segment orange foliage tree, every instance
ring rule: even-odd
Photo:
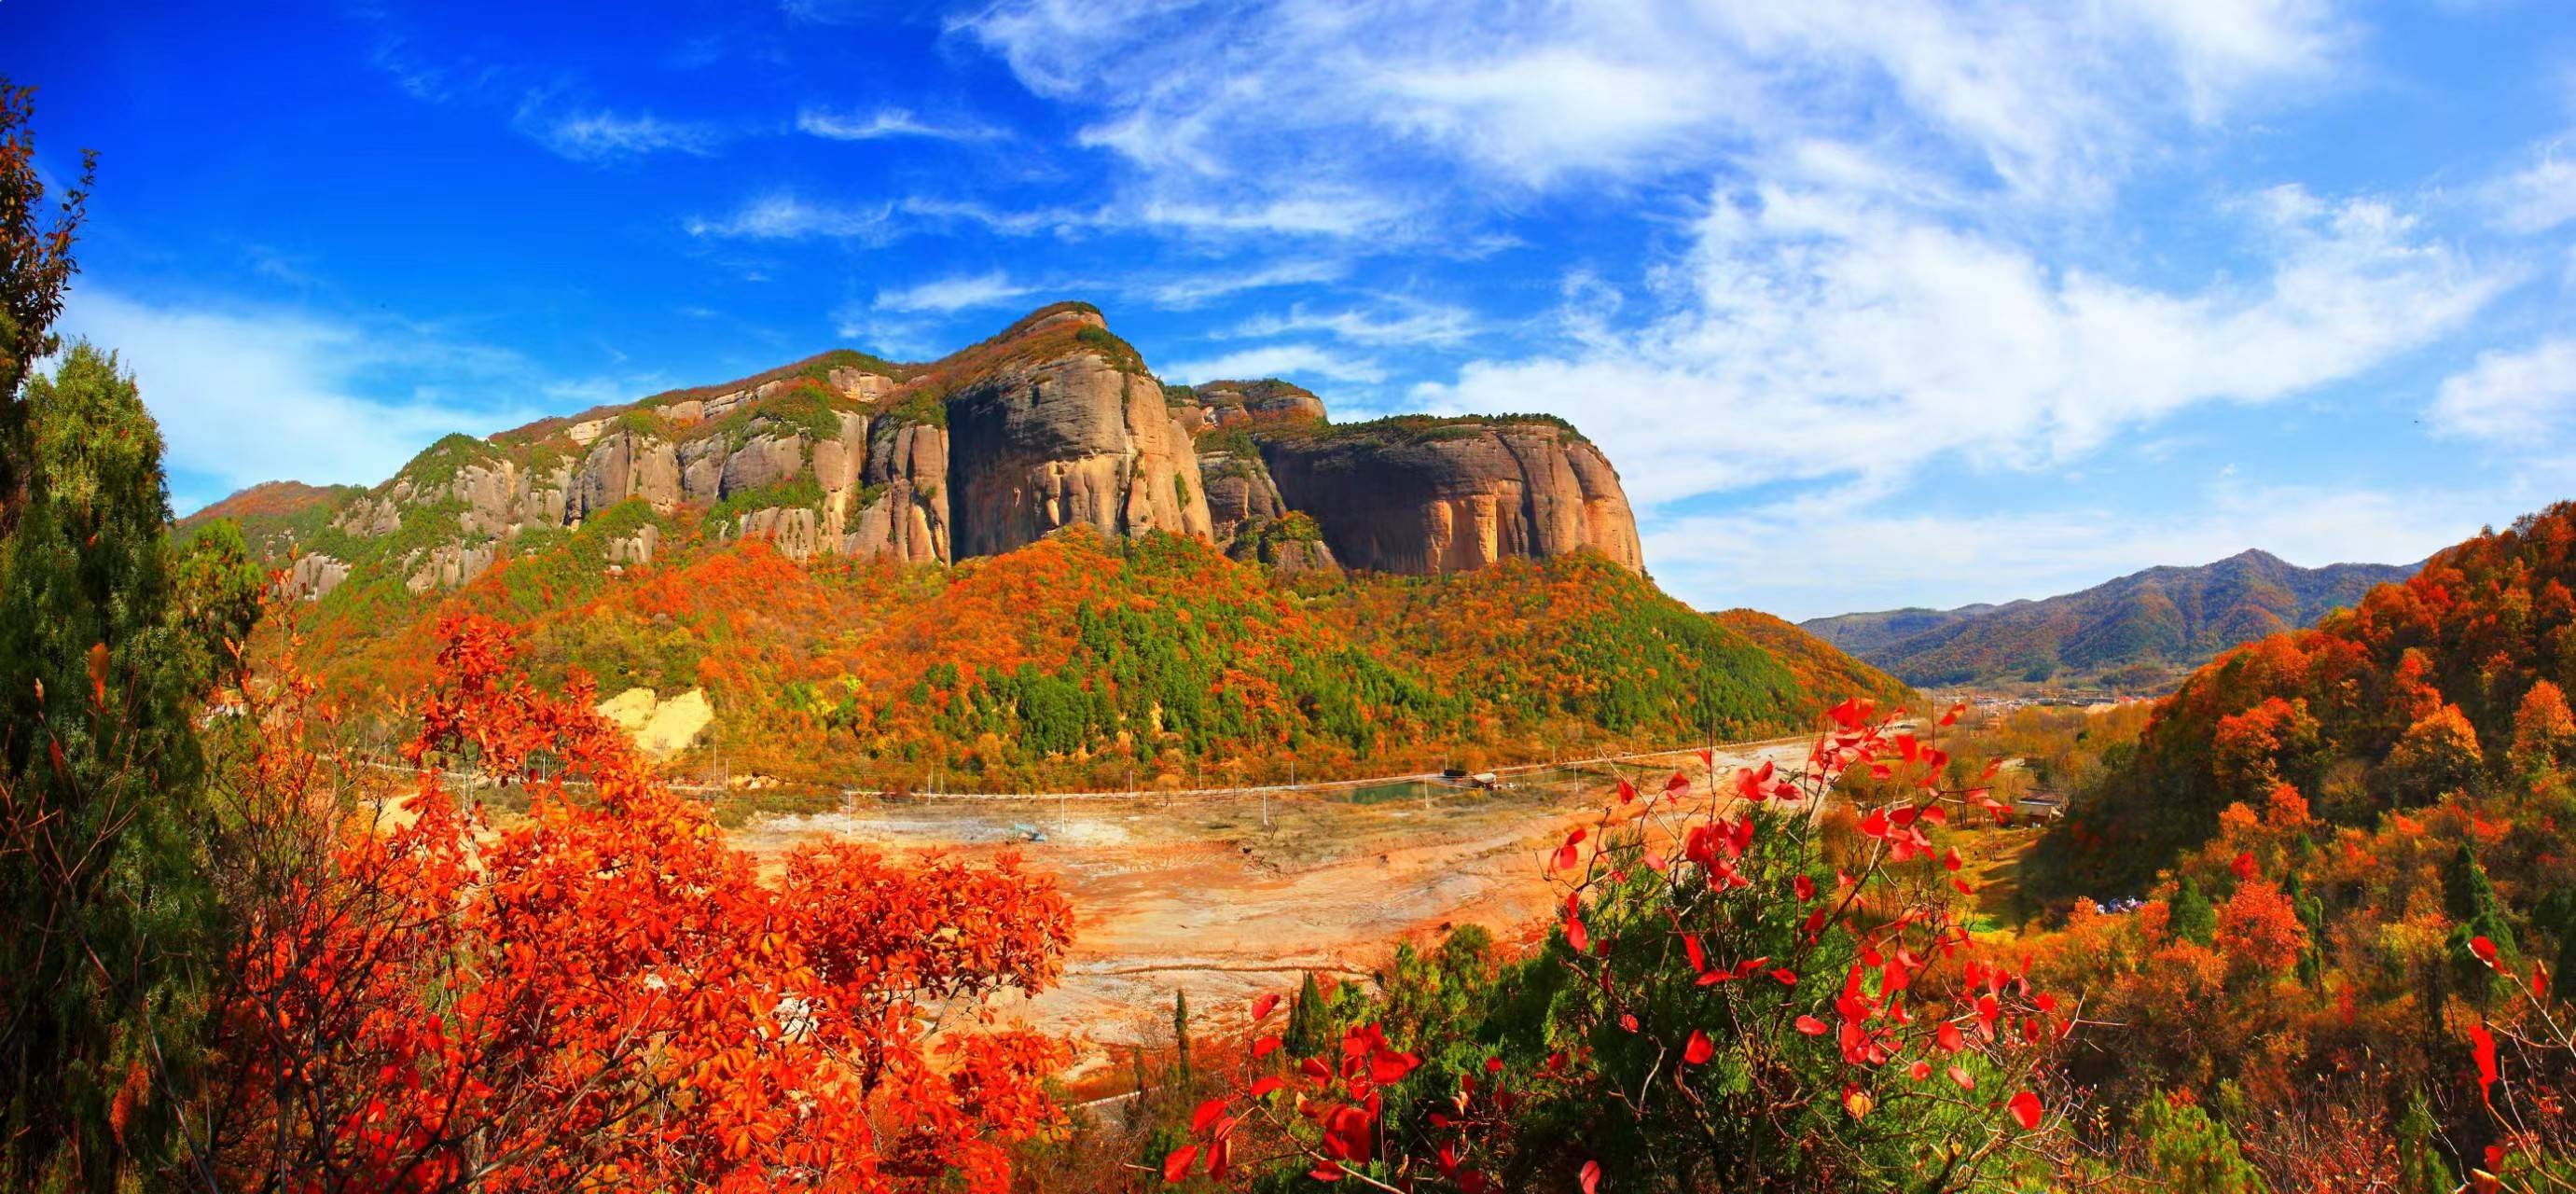
[[[220,1007],[219,1074],[203,1127],[207,1167],[225,1189],[502,1191],[565,1188],[787,1190],[1007,1189],[1009,1143],[1057,1120],[1039,1081],[1062,1060],[1056,1042],[995,1024],[987,996],[1044,990],[1059,973],[1072,915],[1053,885],[1005,857],[986,868],[940,860],[900,867],[849,844],[800,848],[767,883],[753,858],[728,847],[703,808],[652,781],[623,738],[590,711],[586,685],[549,695],[516,670],[514,632],[491,620],[457,615],[441,624],[437,675],[406,757],[421,767],[417,788],[401,801],[336,799],[322,780],[334,763],[310,737],[313,685],[292,673],[257,699],[255,737],[234,792],[244,823],[269,827],[236,856],[266,860],[253,908]],[[505,826],[451,793],[451,766],[529,790],[528,816]]]

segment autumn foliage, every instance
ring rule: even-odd
[[[1469,1025],[1400,1040],[1379,1021],[1354,1024],[1316,1055],[1297,1055],[1273,1022],[1276,995],[1256,1002],[1240,1086],[1202,1104],[1189,1123],[1194,1138],[1161,1158],[1167,1180],[1240,1177],[1247,1156],[1321,1180],[1397,1190],[1999,1188],[2057,1173],[2065,1152],[2061,1120],[2049,1111],[2053,1060],[2076,1021],[2073,1009],[1973,943],[1955,909],[1957,856],[1936,837],[1956,814],[2000,815],[1984,789],[1943,787],[1945,754],[1929,740],[1896,731],[1864,702],[1846,702],[1800,771],[1704,769],[1639,786],[1625,779],[1594,822],[1572,829],[1541,863],[1563,892],[1557,928],[1540,954],[1504,972],[1471,1010]],[[1836,779],[1854,768],[1912,780],[1899,797],[1855,809],[1827,804]]]
[[[586,689],[542,693],[516,670],[513,632],[483,619],[444,622],[436,685],[406,756],[423,770],[402,798],[347,805],[311,781],[328,770],[305,735],[311,683],[290,677],[267,702],[242,792],[328,819],[322,860],[284,869],[236,955],[216,1049],[224,1064],[208,1143],[226,1188],[311,1190],[770,1189],[1008,1189],[1008,1143],[1056,1121],[1038,1081],[1062,1061],[1058,1044],[992,1023],[987,996],[1043,990],[1058,974],[1072,919],[1063,898],[1007,857],[988,869],[943,862],[898,867],[855,845],[806,846],[771,880],[726,842],[701,805],[670,795],[645,773],[621,737],[591,712]],[[533,797],[526,818],[501,825],[453,790],[464,768],[488,781],[524,784]]]

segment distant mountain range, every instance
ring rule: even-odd
[[[2298,567],[2260,550],[2250,550],[2205,566],[2151,568],[2075,593],[2042,599],[1937,610],[1918,608],[1849,614],[1803,621],[1801,628],[1912,684],[1932,686],[2053,686],[2105,688],[2128,692],[2162,691],[2226,648],[2290,628],[2310,626],[2335,608],[2351,606],[2374,586],[2410,577],[2421,565],[2335,564],[2315,569]]]

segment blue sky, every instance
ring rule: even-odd
[[[264,478],[374,482],[436,436],[732,377],[841,344],[917,360],[969,343],[1046,300],[1091,299],[1169,380],[1276,374],[1308,384],[1344,418],[1405,410],[1557,412],[1607,449],[1641,509],[1650,570],[1693,604],[1818,613],[2047,595],[2155,563],[2197,563],[2258,546],[2300,563],[2407,560],[2576,490],[2576,7],[2559,0],[2033,0],[1815,0],[1466,5],[1453,0],[1049,0],[486,6],[97,4],[94,0],[0,0],[0,68],[39,87],[40,164],[59,178],[88,145],[102,168],[66,328],[123,352],[166,430],[182,510]]]

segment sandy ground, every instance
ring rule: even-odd
[[[1415,795],[1357,804],[1346,795],[1005,803],[861,801],[848,813],[756,819],[733,836],[740,847],[773,856],[808,840],[863,840],[895,853],[939,851],[976,858],[1016,848],[1031,867],[1057,877],[1077,908],[1078,928],[1061,985],[1005,1011],[1077,1042],[1076,1076],[1107,1063],[1107,1047],[1167,1041],[1172,992],[1185,988],[1205,1030],[1224,1034],[1232,1027],[1207,1017],[1238,1016],[1254,993],[1291,990],[1305,970],[1366,978],[1401,940],[1435,938],[1453,925],[1481,923],[1507,941],[1545,919],[1556,896],[1543,875],[1543,853],[1561,842],[1568,826],[1595,817],[1616,784],[1607,765],[1515,776],[1511,788],[1494,794],[1417,787]],[[1804,759],[1802,741],[1720,749],[1720,770],[1770,759],[1785,766]],[[1643,788],[1698,759],[1686,752],[1621,766]]]

